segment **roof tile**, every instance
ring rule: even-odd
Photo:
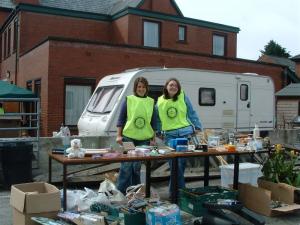
[[[103,14],[112,15],[128,7],[136,7],[143,0],[39,0],[41,6],[45,6],[50,7],[70,10],[87,12]],[[1,7],[8,8],[14,8],[15,6],[12,1],[13,0],[0,0],[0,9]]]

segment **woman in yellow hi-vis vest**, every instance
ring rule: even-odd
[[[191,134],[195,133],[198,130],[202,130],[202,126],[200,120],[189,99],[184,93],[181,89],[181,86],[179,82],[176,78],[172,78],[166,81],[163,91],[163,95],[158,98],[157,105],[158,116],[157,123],[157,128],[158,132],[163,131],[165,138],[165,144],[168,145],[171,139],[180,138],[189,138]],[[184,158],[178,159],[178,188],[185,188],[184,174],[186,162]],[[169,188],[171,193],[172,182],[170,182]],[[169,163],[171,168],[171,163]],[[172,167],[171,172],[172,174]]]
[[[117,124],[117,136],[116,140],[121,146],[123,142],[133,142],[135,146],[144,145],[153,145],[155,140],[155,133],[153,128],[156,124],[156,117],[154,109],[154,100],[147,96],[148,92],[148,81],[143,77],[138,77],[134,82],[134,90],[133,88],[134,95],[127,96],[121,107],[120,115]],[[127,187],[141,183],[140,177],[141,161],[137,161],[135,162],[127,162],[121,163],[121,166],[117,183],[117,186],[120,191],[125,194]]]
[[[3,106],[3,105],[0,101],[0,114],[4,114],[5,112]]]

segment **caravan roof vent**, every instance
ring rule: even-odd
[[[123,72],[132,72],[140,70],[155,69],[166,69],[166,67],[140,67],[138,68],[128,69]]]
[[[244,73],[242,74],[249,75],[253,75],[257,76],[260,75],[256,73],[252,73],[246,72],[248,73]]]

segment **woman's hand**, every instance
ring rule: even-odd
[[[156,137],[162,140],[164,140],[164,136],[163,133],[159,132],[157,134],[156,132]]]
[[[200,130],[194,130],[194,134],[197,136],[201,134],[203,132]]]
[[[123,145],[122,138],[122,136],[118,135],[117,134],[116,141],[117,143],[121,145]]]
[[[156,141],[155,138],[154,138],[150,140],[150,146],[155,146],[156,145]]]

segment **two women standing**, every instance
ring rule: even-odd
[[[148,83],[146,79],[141,76],[134,81],[134,95],[128,96],[122,106],[119,118],[117,125],[118,129],[117,137],[116,141],[120,144],[124,141],[131,141],[136,145],[149,145],[153,144],[155,140],[155,136],[154,132],[157,128],[158,131],[163,131],[165,136],[165,145],[169,144],[170,139],[181,138],[187,138],[196,131],[202,129],[202,126],[196,113],[193,108],[189,99],[181,89],[181,86],[178,80],[174,78],[169,79],[165,84],[163,91],[163,95],[158,98],[156,107],[154,110],[154,100],[147,96],[148,92]],[[133,185],[140,183],[140,174],[141,162],[126,162],[121,165],[118,181],[118,187],[121,192],[125,193],[127,187]],[[186,160],[184,159],[179,159],[178,168],[178,182],[179,188],[185,188],[184,175]],[[170,187],[174,184],[170,183]]]

